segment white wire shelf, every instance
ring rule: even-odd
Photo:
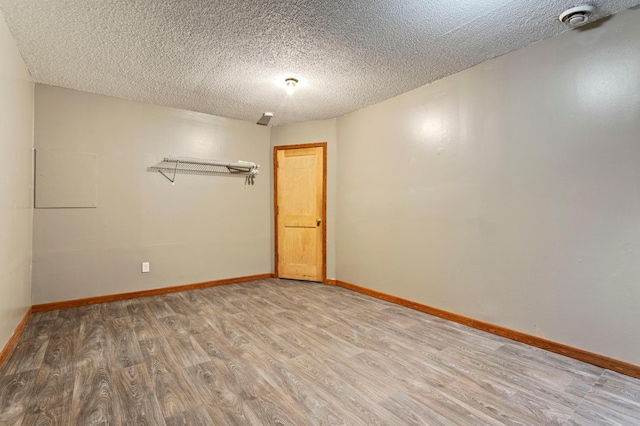
[[[158,172],[174,184],[176,174],[210,175],[215,176],[220,176],[245,177],[245,184],[253,185],[255,177],[258,173],[259,165],[251,162],[242,161],[234,162],[225,162],[213,160],[182,157],[165,157],[162,161],[152,166],[147,168],[147,172]]]

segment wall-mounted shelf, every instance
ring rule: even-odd
[[[259,165],[251,162],[240,161],[231,163],[213,160],[181,157],[165,157],[162,161],[153,166],[146,168],[150,172],[159,172],[166,178],[173,183],[175,180],[175,174],[190,174],[203,175],[222,176],[245,177],[245,184],[253,185],[255,177],[258,173]]]

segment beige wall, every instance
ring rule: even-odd
[[[319,142],[327,142],[327,237],[327,269],[326,274],[327,278],[336,278],[336,272],[335,268],[336,214],[337,150],[336,119],[313,121],[271,128],[271,149],[273,153],[273,146],[300,144]],[[271,166],[270,173],[273,177],[273,157],[271,156]],[[270,193],[273,206],[273,186]],[[273,214],[271,235],[273,240]]]
[[[338,119],[337,275],[339,279],[640,365],[640,308],[640,10],[619,13],[588,30],[572,31],[477,66],[437,82]]]
[[[98,185],[97,208],[35,209],[34,214],[34,245],[33,304],[193,283],[224,278],[271,272],[270,218],[269,129],[252,123],[134,102],[44,85],[36,85],[35,98],[35,149],[96,153],[98,157]],[[147,167],[170,155],[234,161],[243,160],[259,163],[262,169],[253,186],[244,186],[244,179],[228,177],[177,175],[175,186],[158,173],[146,172]],[[141,274],[142,261],[150,261],[151,273]]]
[[[33,83],[4,20],[4,16],[0,13],[0,154],[3,163],[0,173],[0,350],[2,349],[31,305],[32,200],[33,100]]]

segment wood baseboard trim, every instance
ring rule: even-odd
[[[325,279],[324,283],[325,285],[329,285],[336,286],[337,284],[337,280],[335,279]]]
[[[77,307],[123,300],[152,296],[177,292],[238,283],[266,279],[275,277],[273,273],[255,275],[223,279],[198,283],[131,292],[78,299],[33,305],[31,312],[40,312]]]
[[[18,325],[13,333],[0,353],[0,367],[2,365],[13,349],[17,341],[21,335],[25,327],[32,312],[31,306],[27,311],[20,323]]]
[[[416,302],[363,287],[336,279],[336,285],[360,293],[445,319],[516,341],[546,350],[623,374],[640,379],[640,366],[636,365],[584,350],[500,326],[436,308]]]

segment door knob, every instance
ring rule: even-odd
[[[319,226],[320,226],[320,225],[322,221],[322,220],[323,219],[319,218],[317,219],[316,220],[316,225]]]

